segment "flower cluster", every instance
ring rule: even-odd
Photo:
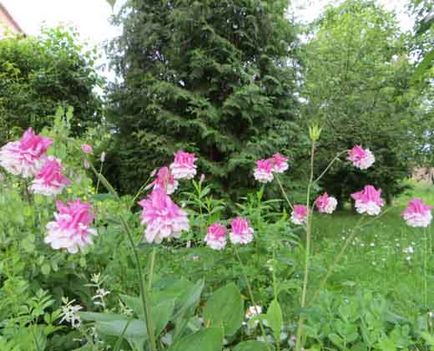
[[[47,157],[46,152],[49,147],[52,143],[51,139],[35,134],[31,127],[25,131],[21,139],[13,142],[9,142],[0,149],[0,165],[10,173],[27,178],[35,176],[43,165]]]
[[[63,174],[62,164],[60,160],[47,155],[47,151],[53,142],[50,138],[35,134],[32,128],[28,128],[19,140],[7,143],[0,150],[0,165],[9,172],[15,175],[25,178],[34,177],[31,185],[30,190],[35,193],[47,196],[55,196],[61,193],[70,182]]]
[[[193,153],[189,153],[182,150],[180,150],[175,153],[173,162],[170,166],[170,169],[173,175],[174,179],[193,179],[197,172],[197,167],[195,163],[197,159]]]
[[[298,204],[294,205],[293,210],[291,216],[291,222],[297,225],[301,225],[306,224],[308,217],[309,213],[309,209],[304,205],[303,205]]]
[[[168,167],[161,167],[158,171],[156,177],[156,179],[150,184],[153,188],[154,189],[160,188],[164,190],[168,195],[170,195],[175,192],[178,187],[178,181],[176,180]]]
[[[60,160],[53,157],[49,156],[42,167],[38,172],[35,177],[33,181],[30,189],[35,193],[47,196],[54,196],[60,194],[66,186],[70,184],[69,179],[64,176],[62,172],[62,165]]]
[[[327,192],[324,193],[324,194],[318,197],[315,201],[315,205],[320,213],[323,213],[330,214],[334,212],[337,206],[337,201],[335,197],[329,196]]]
[[[234,244],[246,244],[250,243],[253,239],[254,230],[250,225],[248,219],[241,217],[237,217],[232,219],[230,223],[229,240]],[[214,223],[208,227],[207,235],[206,235],[204,240],[207,245],[211,248],[215,250],[221,250],[225,247],[227,242],[226,235],[226,227],[218,223]]]
[[[174,160],[169,167],[161,167],[156,173],[156,177],[147,188],[152,187],[152,192],[144,199],[138,203],[142,208],[141,223],[146,225],[144,236],[147,242],[161,243],[163,239],[179,238],[183,231],[189,230],[189,223],[187,213],[183,210],[169,197],[178,187],[178,180],[185,179],[191,179],[197,174],[196,157],[194,154],[179,150],[174,154]]]
[[[360,169],[364,170],[372,166],[375,161],[375,158],[372,152],[368,149],[364,149],[359,145],[355,145],[353,148],[348,151],[348,159],[352,162],[354,166]]]
[[[274,173],[283,173],[289,168],[288,163],[288,158],[284,156],[279,153],[275,153],[271,158],[258,160],[256,162],[256,167],[254,171],[254,178],[258,181],[262,183],[267,183],[271,182],[274,178]]]
[[[91,224],[94,218],[90,204],[84,203],[79,200],[71,201],[66,204],[60,201],[56,201],[57,212],[54,214],[55,220],[48,223],[46,226],[48,233],[44,241],[54,249],[65,249],[70,253],[77,253],[79,250],[92,243],[92,236],[97,234],[96,230],[90,227]]]
[[[189,223],[186,212],[174,203],[162,188],[155,188],[147,198],[140,201],[139,205],[143,208],[141,218],[141,223],[146,225],[145,234],[145,238],[147,242],[152,243],[152,242],[161,243],[164,238],[179,238],[182,232],[189,230]]]
[[[416,198],[411,200],[405,210],[403,211],[402,216],[408,225],[412,227],[428,227],[432,220],[432,214],[431,212],[432,206],[427,205],[420,199]]]
[[[384,201],[381,197],[381,190],[379,189],[377,190],[374,186],[370,185],[366,185],[363,190],[355,193],[351,194],[351,196],[355,201],[355,207],[357,212],[361,214],[365,213],[372,216],[377,215],[381,212],[381,209],[384,205]]]

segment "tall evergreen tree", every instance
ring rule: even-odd
[[[169,162],[174,151],[180,148],[198,153],[200,171],[210,176],[218,188],[233,196],[253,183],[250,175],[255,159],[268,155],[277,150],[289,152],[286,148],[294,143],[298,135],[294,112],[297,105],[295,97],[297,62],[294,28],[285,16],[287,0],[176,0],[129,0],[115,19],[123,28],[123,34],[112,43],[110,50],[113,63],[123,80],[110,88],[111,111],[110,118],[115,126],[115,133],[111,156],[111,176],[123,192],[134,191],[153,169]]]

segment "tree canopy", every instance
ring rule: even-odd
[[[407,53],[406,38],[399,30],[394,15],[384,10],[374,2],[348,0],[338,7],[329,7],[313,27],[313,38],[305,45],[305,75],[303,96],[307,99],[302,112],[311,120],[319,121],[324,127],[319,152],[319,167],[325,167],[326,163],[339,151],[347,149],[356,144],[361,144],[373,151],[377,159],[375,166],[370,172],[357,172],[343,164],[337,164],[323,182],[324,187],[343,200],[348,199],[349,194],[367,183],[376,184],[383,189],[388,200],[401,189],[401,180],[408,174],[409,158],[413,149],[411,127],[416,120],[415,102],[418,92],[410,85],[413,69]]]
[[[19,133],[30,126],[38,130],[53,123],[56,110],[59,106],[71,106],[74,110],[74,118],[72,122],[72,132],[76,134],[82,133],[89,126],[94,126],[101,120],[101,101],[95,92],[95,88],[101,85],[101,80],[97,74],[94,65],[95,53],[86,50],[79,44],[75,33],[65,29],[56,28],[44,30],[40,36],[18,36],[5,38],[0,41],[0,144],[9,139],[12,133]]]
[[[290,154],[294,152],[298,137],[298,126],[295,122],[297,105],[295,96],[297,63],[295,29],[285,16],[287,1],[233,0],[213,0],[201,1],[185,0],[175,1],[128,0],[117,17],[117,22],[123,25],[123,33],[111,46],[112,60],[122,80],[110,88],[110,120],[116,126],[111,155],[112,178],[123,191],[131,191],[137,188],[154,168],[161,166],[170,159],[174,151],[181,148],[199,154],[200,170],[208,175],[220,190],[233,195],[252,185],[251,171],[255,160],[279,150]]]

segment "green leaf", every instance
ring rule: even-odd
[[[97,332],[101,335],[117,337],[121,336],[126,339],[132,348],[143,349],[146,339],[147,339],[146,326],[144,322],[140,320],[134,319],[130,320],[126,319],[121,320],[107,321],[101,321],[96,323],[96,328]]]
[[[243,304],[240,292],[235,284],[231,283],[217,290],[213,294],[208,300],[205,306],[204,311],[205,324],[209,323],[213,326],[223,326],[224,328],[225,335],[232,336],[238,329],[242,323],[244,313],[243,312]]]
[[[236,346],[233,350],[234,351],[273,351],[274,349],[275,348],[271,345],[267,344],[266,343],[252,340],[248,341],[242,342]]]
[[[278,299],[274,299],[271,303],[267,311],[265,319],[266,318],[267,320],[269,325],[273,332],[274,336],[276,340],[279,340],[283,324],[283,320],[282,311],[280,305],[277,300]]]
[[[176,342],[167,350],[170,351],[221,351],[223,347],[223,328],[208,328],[195,333],[183,338],[177,342]]]
[[[153,322],[155,326],[155,330],[157,335],[162,331],[167,324],[171,318],[173,314],[175,306],[175,299],[172,299],[161,300],[158,304],[153,303],[151,307],[151,313]],[[135,312],[138,317],[142,320],[145,320],[143,313],[142,300],[138,297],[134,297],[126,295],[121,295],[121,298],[126,305]]]
[[[50,264],[46,263],[45,263],[41,266],[41,270],[42,274],[47,275],[49,274],[51,269]]]
[[[96,329],[100,335],[112,337],[119,337],[121,336],[126,339],[132,348],[142,349],[147,338],[146,325],[144,321],[136,319],[129,319],[122,315],[110,313],[80,312],[78,314],[83,321],[95,321]]]

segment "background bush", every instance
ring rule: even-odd
[[[74,118],[71,122],[73,135],[82,134],[87,127],[97,125],[101,120],[102,110],[101,101],[94,89],[101,86],[102,82],[96,71],[95,64],[96,53],[85,50],[79,42],[76,33],[70,30],[57,28],[44,30],[39,37],[27,36],[11,37],[0,40],[0,144],[3,144],[15,134],[19,134],[30,126],[37,130],[53,124],[55,112],[58,106],[72,106],[74,110]]]

